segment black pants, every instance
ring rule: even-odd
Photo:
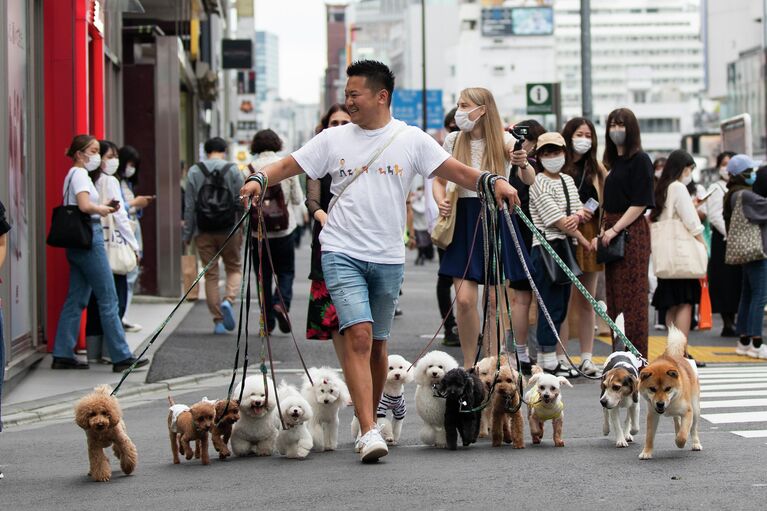
[[[262,249],[262,257],[265,263],[263,270],[264,296],[264,303],[267,315],[267,326],[270,331],[275,326],[274,305],[280,303],[279,296],[275,296],[275,288],[273,282],[273,275],[277,275],[278,287],[286,308],[289,312],[293,293],[292,289],[295,272],[295,242],[293,234],[287,236],[265,240]],[[256,239],[252,239],[253,268],[257,275],[259,269],[258,246]],[[268,241],[274,267],[269,266],[269,260],[265,244]]]
[[[453,279],[450,277],[442,276],[438,276],[437,285],[436,287],[438,304],[440,312],[440,316],[443,318],[447,317],[444,327],[446,331],[451,331],[456,325],[455,317],[450,307],[452,302],[451,291],[453,284]],[[445,252],[443,249],[438,249],[438,254],[440,263]]]

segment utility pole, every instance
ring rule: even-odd
[[[581,67],[582,75],[581,79],[582,85],[582,116],[593,121],[593,106],[591,73],[591,38],[590,17],[591,13],[590,4],[590,0],[581,0]]]
[[[426,10],[426,0],[421,0],[421,15],[422,55],[422,128],[425,133],[428,125],[427,114],[427,93],[426,70],[426,24],[425,20]]]

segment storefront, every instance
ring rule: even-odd
[[[42,63],[40,47],[42,31],[42,0],[5,0],[0,8],[0,16],[4,21],[0,31],[0,94],[4,99],[0,105],[0,198],[6,207],[12,229],[8,235],[8,252],[6,262],[0,273],[0,292],[5,316],[4,333],[7,366],[6,379],[11,381],[33,363],[41,358],[40,348],[44,343],[44,309],[43,290],[44,253],[45,210],[33,207],[44,202],[44,155],[42,151],[43,127],[41,113],[42,79]]]

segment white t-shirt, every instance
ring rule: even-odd
[[[72,167],[65,178],[62,193],[65,194],[64,199],[64,205],[77,205],[76,195],[87,190],[89,194],[90,203],[99,204],[99,195],[86,169],[79,167]],[[100,219],[99,214],[91,215],[92,219]]]
[[[356,180],[342,194],[330,212],[328,220],[319,237],[323,251],[338,252],[362,261],[383,264],[404,264],[405,250],[403,239],[406,217],[406,197],[416,173],[428,178],[450,156],[432,137],[415,127],[406,128]],[[324,130],[291,155],[310,178],[319,179],[328,174],[332,176],[331,191],[335,197],[342,191],[344,181],[353,177],[356,169],[367,165],[371,156],[387,143],[395,132],[406,124],[393,118],[385,127],[375,130],[365,130],[354,124],[349,124]]]

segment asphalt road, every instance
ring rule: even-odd
[[[675,448],[671,420],[663,421],[656,440],[656,458],[650,462],[636,459],[644,439],[644,408],[637,444],[621,450],[602,435],[597,383],[575,380],[575,388],[564,390],[566,410],[564,433],[566,448],[554,448],[549,424],[541,446],[531,446],[528,427],[524,426],[527,449],[492,448],[487,441],[453,452],[418,446],[419,419],[413,401],[414,385],[406,390],[409,408],[400,445],[376,465],[361,465],[352,449],[349,427],[351,409],[343,410],[339,450],[331,453],[313,453],[303,462],[280,457],[232,459],[202,467],[196,460],[172,466],[166,427],[167,402],[164,395],[124,400],[126,426],[139,451],[139,466],[135,474],[126,478],[118,472],[109,484],[89,481],[84,433],[70,420],[8,430],[0,436],[0,465],[6,477],[0,483],[1,509],[69,510],[96,509],[345,509],[559,509],[763,509],[767,494],[764,465],[766,450],[764,438],[742,438],[731,433],[731,426],[701,422],[702,453]],[[204,304],[199,304],[158,352],[148,376],[153,380],[232,367],[234,338],[208,336],[211,325]],[[435,264],[415,268],[409,263],[402,302],[403,316],[395,320],[390,350],[412,360],[439,324],[434,297]],[[298,383],[298,363],[290,337],[279,334],[273,339],[279,377]],[[308,262],[303,251],[297,273],[294,323],[301,332],[305,321]],[[309,365],[336,365],[330,343],[298,339]],[[227,390],[219,378],[214,385],[173,394],[177,402],[191,403],[203,397],[223,397]],[[257,361],[260,345],[254,338],[251,345],[251,361]],[[765,423],[749,423],[748,428],[765,429]],[[595,351],[606,355],[608,348],[600,343]]]

